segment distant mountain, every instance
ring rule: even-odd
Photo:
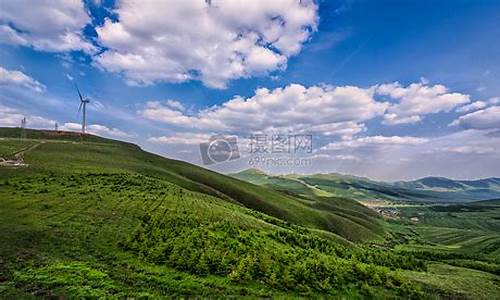
[[[440,177],[427,177],[418,180],[405,182],[397,182],[393,184],[394,186],[426,192],[439,198],[454,199],[458,202],[469,201],[487,200],[500,197],[500,178],[488,178],[476,180],[456,180]]]
[[[408,188],[412,188],[432,190],[439,190],[443,189],[446,190],[479,189],[488,189],[492,188],[495,189],[500,186],[500,178],[490,178],[475,180],[454,180],[442,177],[426,177],[413,181],[403,181],[394,183],[395,186],[403,187]]]
[[[380,200],[403,201],[436,202],[468,202],[500,198],[500,178],[490,178],[475,180],[457,180],[441,177],[427,177],[412,181],[384,182],[374,181],[367,178],[335,173],[307,175],[300,175],[294,174],[278,176],[269,175],[259,170],[251,169],[230,175],[231,176],[260,185],[264,185],[279,190],[301,189],[299,184],[315,189],[331,196],[349,198],[360,200]]]
[[[484,200],[473,202],[473,204],[476,204],[490,206],[500,206],[500,199],[491,199],[487,200]]]

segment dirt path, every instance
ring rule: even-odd
[[[7,160],[3,158],[0,157],[0,166],[15,167],[24,167],[29,165],[24,162],[24,154],[27,152],[32,150],[36,148],[40,145],[46,142],[44,141],[38,143],[22,149],[18,151],[13,153],[15,159],[13,160]]]

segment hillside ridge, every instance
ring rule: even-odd
[[[334,173],[303,174],[275,175],[258,172],[244,170],[240,172],[230,174],[231,176],[257,184],[264,185],[269,185],[269,182],[279,178],[282,180],[299,180],[304,183],[315,188],[322,190],[334,196],[353,198],[361,201],[370,200],[411,201],[432,202],[469,202],[492,199],[500,197],[500,178],[492,177],[480,179],[468,180],[458,180],[435,176],[430,176],[410,181],[402,181],[388,182],[372,180],[368,178]]]
[[[17,143],[31,143],[41,140],[47,141],[25,155],[24,160],[30,166],[21,172],[80,172],[84,173],[98,169],[104,172],[130,172],[157,178],[177,185],[188,190],[208,194],[295,224],[329,232],[347,240],[356,241],[375,239],[382,235],[384,230],[379,221],[377,215],[367,208],[354,205],[351,209],[352,213],[339,213],[330,205],[319,205],[319,203],[334,201],[327,199],[304,199],[295,195],[247,182],[206,169],[183,161],[166,158],[159,155],[150,153],[133,144],[86,134],[83,138],[77,134],[55,134],[51,131],[26,130],[27,140],[12,139]],[[0,137],[9,137],[16,136],[19,129],[12,129],[0,128]],[[349,199],[344,201],[349,208],[354,201]],[[363,222],[357,217],[360,212],[364,217]]]

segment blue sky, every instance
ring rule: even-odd
[[[211,1],[211,5],[202,0],[182,1],[146,1],[139,5],[127,1],[71,1],[13,1],[0,3],[0,126],[16,126],[25,115],[30,127],[51,129],[56,121],[63,130],[79,130],[78,102],[74,84],[78,84],[85,95],[91,99],[88,116],[89,131],[96,134],[135,142],[150,151],[200,164],[199,144],[214,134],[240,137],[240,152],[244,152],[250,135],[312,134],[314,143],[314,153],[293,154],[312,162],[307,165],[279,166],[266,164],[259,167],[271,172],[340,172],[387,180],[407,179],[431,175],[464,178],[500,176],[500,99],[500,1],[301,1],[256,1],[246,7],[235,1]],[[222,172],[248,168],[250,153],[242,153],[241,159],[208,166]]]

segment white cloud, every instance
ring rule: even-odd
[[[462,146],[458,146],[448,147],[436,148],[429,152],[430,153],[446,152],[464,154],[488,154],[495,153],[496,149],[495,148],[491,146],[473,145],[466,145]]]
[[[180,102],[176,100],[170,99],[166,101],[166,105],[171,108],[175,110],[182,111],[186,110],[185,109],[184,105]]]
[[[320,153],[322,154],[316,154],[310,157],[312,159],[320,159],[337,160],[344,161],[361,162],[362,160],[358,157],[354,155],[348,154],[343,154],[333,155],[325,153]]]
[[[496,129],[500,129],[500,106],[494,106],[477,111],[461,116],[449,125],[456,126],[460,126],[467,129],[479,129],[483,130]]]
[[[263,88],[257,89],[252,97],[248,98],[237,96],[219,106],[201,111],[194,115],[189,115],[156,101],[148,102],[139,114],[148,119],[170,124],[209,131],[219,131],[233,133],[248,133],[277,130],[302,132],[306,131],[322,133],[326,135],[332,135],[351,136],[364,130],[364,126],[361,122],[383,114],[387,106],[386,103],[376,102],[373,98],[373,90],[349,86],[339,87],[321,86],[313,86],[308,88],[298,84],[294,84],[281,88],[270,90]]]
[[[345,155],[339,154],[341,155],[336,155],[332,156],[333,159],[340,160],[350,161],[354,161],[358,162],[362,160],[358,157],[354,155]]]
[[[464,113],[481,109],[486,107],[488,103],[484,101],[476,101],[472,103],[464,106],[462,106],[456,109],[456,111],[460,113]]]
[[[145,105],[143,109],[138,112],[139,114],[148,119],[161,122],[170,124],[183,126],[188,127],[196,127],[200,125],[196,120],[196,117],[192,117],[185,115],[182,111],[174,109],[172,107],[168,102],[164,103],[157,101],[148,101]]]
[[[82,30],[85,25],[91,21],[86,12],[82,1],[60,0],[39,0],[35,2],[27,0],[17,0],[15,1],[2,1],[0,8],[0,42],[17,45],[32,47],[37,50],[56,52],[63,52],[76,50],[80,50],[90,53],[96,52],[96,48],[82,37]]]
[[[302,45],[316,29],[318,21],[317,5],[312,1],[281,0],[277,1],[257,0],[253,1],[225,0],[214,0],[210,1],[192,0],[177,1],[169,0],[153,0],[143,1],[121,0],[114,11],[118,15],[119,21],[106,20],[103,26],[97,28],[99,43],[109,49],[96,58],[97,65],[109,71],[123,73],[130,84],[151,84],[155,82],[183,82],[189,80],[200,80],[208,87],[224,88],[229,80],[263,74],[285,68],[288,58],[300,52]]]
[[[188,114],[180,103],[169,101],[165,102],[153,101],[148,102],[137,112],[147,119],[192,129],[230,133],[270,132],[274,131],[302,133],[306,132],[320,134],[326,136],[338,136],[347,139],[367,130],[364,122],[383,115],[383,123],[392,125],[397,124],[420,122],[426,114],[443,112],[451,110],[462,103],[469,103],[469,95],[449,92],[443,85],[428,86],[421,82],[404,87],[397,83],[382,84],[366,88],[351,86],[342,86],[336,87],[327,85],[306,87],[299,84],[294,84],[272,90],[264,88],[256,89],[253,96],[247,98],[236,96],[220,105]],[[471,106],[479,107],[482,101],[476,101]],[[460,110],[470,109],[469,107],[461,106]]]
[[[43,128],[53,128],[56,121],[39,116],[28,114],[16,109],[10,107],[4,106],[0,104],[0,127],[21,127],[21,120],[26,117],[27,123],[27,128],[34,128],[38,129]]]
[[[92,124],[88,126],[87,125],[86,129],[89,133],[97,135],[110,137],[117,138],[129,138],[134,136],[121,130],[116,128],[107,127],[102,125],[96,124]]]
[[[422,117],[419,115],[415,115],[403,117],[399,115],[396,113],[388,113],[384,115],[384,119],[383,123],[387,125],[396,125],[400,124],[417,123],[421,121]]]
[[[396,104],[392,104],[388,109],[384,117],[384,123],[390,125],[408,123],[415,123],[422,120],[422,115],[449,111],[462,104],[468,103],[470,96],[465,94],[449,92],[445,86],[439,85],[429,86],[427,80],[419,83],[413,83],[406,87],[403,86],[398,82],[380,85],[376,87],[376,94],[382,96],[387,96],[398,101]]]
[[[320,150],[341,150],[349,148],[355,148],[373,146],[409,146],[407,145],[413,146],[422,144],[427,142],[428,139],[418,137],[406,136],[370,136],[362,137],[351,140],[330,143],[320,148]]]
[[[129,138],[133,136],[116,128],[112,128],[97,124],[86,125],[86,132],[90,134],[106,137],[115,138]],[[67,131],[80,132],[82,124],[78,123],[65,123],[59,127],[59,130]]]
[[[154,143],[161,144],[171,144],[178,145],[180,144],[185,145],[197,145],[204,142],[208,141],[211,136],[207,134],[189,133],[178,133],[178,134],[171,136],[150,137],[147,141]]]
[[[14,70],[8,70],[0,66],[0,85],[13,86],[22,86],[33,90],[37,92],[43,92],[46,88],[45,86],[36,80],[20,71]]]
[[[338,142],[329,143],[321,148],[320,150],[341,150],[349,148],[355,148],[373,146],[379,147],[380,146],[413,146],[422,144],[428,142],[428,139],[424,138],[407,136],[368,136],[366,137],[360,137],[355,139]]]
[[[428,141],[427,139],[423,138],[407,136],[369,136],[367,137],[360,138],[356,141],[359,141],[364,144],[378,144],[399,145],[416,145],[424,143]]]
[[[496,105],[500,104],[500,97],[492,97],[494,98],[490,98],[488,101],[488,103],[492,105]]]
[[[444,136],[423,138],[402,136],[398,138],[391,137],[377,138],[373,137],[355,138],[351,141],[341,141],[337,143],[333,143],[326,149],[318,149],[314,156],[319,159],[311,173],[337,171],[338,172],[366,176],[373,179],[392,180],[412,179],[427,176],[441,176],[457,178],[472,178],[497,176],[500,168],[500,155],[497,149],[500,149],[500,136],[490,136],[486,130],[462,130]],[[356,156],[360,161],[340,160],[341,156]],[[320,159],[329,159],[327,163]]]
[[[311,126],[305,126],[303,130],[299,131],[299,133],[318,133],[327,136],[340,136],[344,139],[348,139],[353,136],[359,133],[366,131],[366,127],[365,124],[351,121],[346,122],[333,123]]]

